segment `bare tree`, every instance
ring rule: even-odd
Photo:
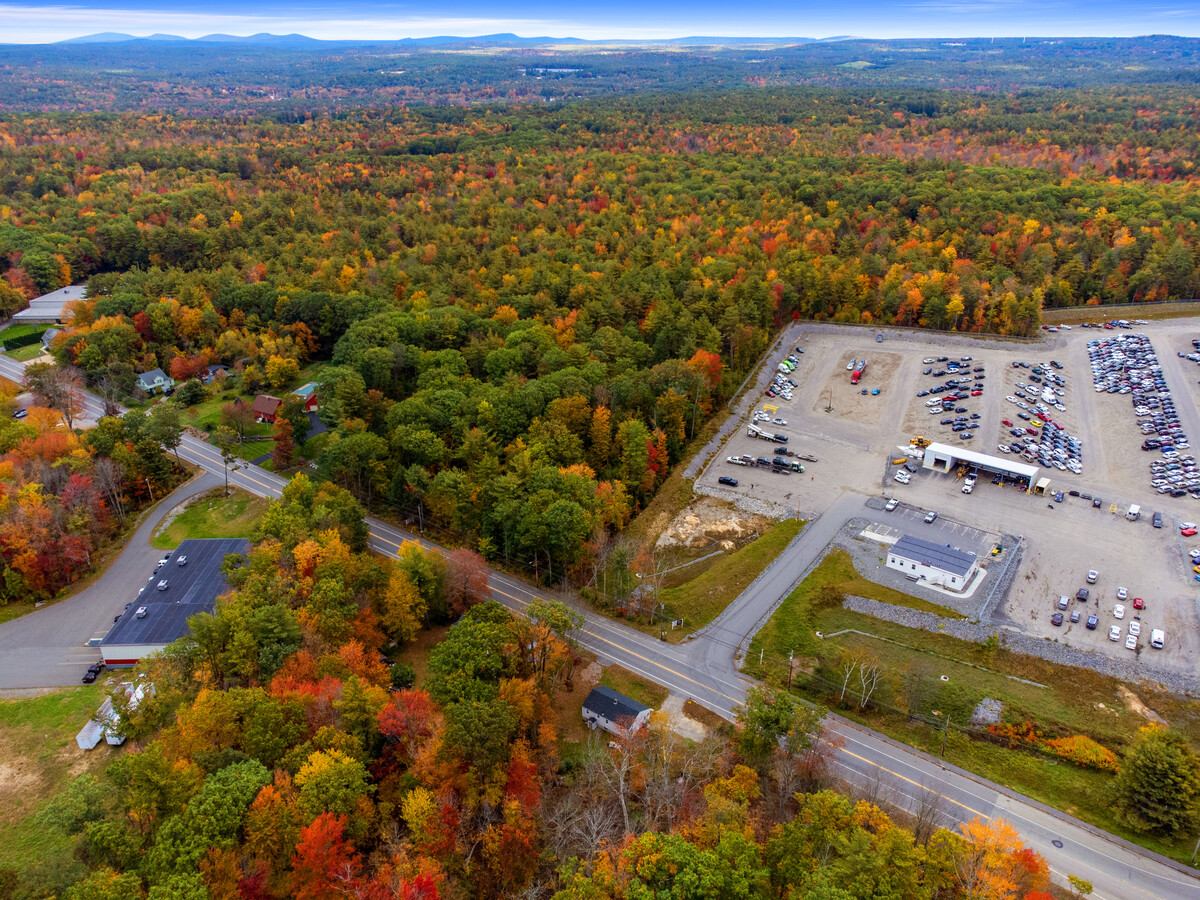
[[[26,384],[45,405],[61,414],[68,428],[73,429],[75,420],[85,409],[83,389],[84,379],[82,371],[73,366],[61,366],[45,363],[34,363],[26,368]]]
[[[624,836],[633,834],[631,805],[639,763],[638,759],[644,732],[639,731],[632,734],[624,734],[609,742],[606,734],[594,734],[589,744],[586,764],[606,786],[609,793],[619,807]]]
[[[906,676],[905,687],[905,704],[909,721],[915,716],[920,714],[921,705],[925,695],[929,672],[923,664],[917,664],[910,668]]]
[[[120,521],[124,523],[126,517],[123,503],[124,469],[120,463],[108,458],[101,457],[96,460],[92,467],[92,473],[96,482],[104,492],[109,501],[110,506],[116,513]]]
[[[859,711],[865,709],[870,700],[882,677],[882,667],[878,658],[873,658],[869,661],[862,661],[859,665],[860,696]]]
[[[943,795],[934,790],[922,787],[917,790],[917,795],[914,799],[915,804],[911,812],[913,819],[912,829],[915,842],[922,846],[926,846],[938,827],[939,820],[943,817],[945,808]]]
[[[639,579],[641,588],[639,600],[636,604],[636,610],[641,616],[648,612],[652,624],[654,611],[658,605],[663,581],[675,562],[674,554],[665,548],[651,545],[642,549],[633,561],[633,566]]]
[[[122,395],[118,382],[108,374],[104,374],[97,380],[94,390],[104,402],[104,416],[119,416],[121,411],[119,401]]]
[[[222,405],[219,415],[221,425],[229,428],[236,437],[239,444],[245,442],[247,429],[256,422],[256,417],[250,405],[244,402],[233,401]]]
[[[893,788],[884,777],[884,770],[877,766],[871,766],[870,775],[866,780],[855,785],[854,795],[860,800],[865,801],[877,807],[895,807],[895,796]]]
[[[682,811],[690,796],[699,792],[716,767],[722,749],[720,741],[711,739],[696,743],[685,740],[674,731],[667,714],[657,713],[652,716],[640,743],[640,761],[641,788],[637,793],[645,818],[644,826],[650,830],[670,831],[678,822]]]
[[[590,783],[590,779],[585,778],[556,795],[543,806],[543,830],[556,859],[565,860],[575,857],[590,862],[600,847],[607,843],[615,843],[621,836],[621,816],[616,806]]]
[[[783,823],[790,820],[795,811],[795,799],[797,795],[817,792],[829,786],[833,779],[830,769],[834,756],[844,744],[843,740],[822,727],[813,732],[808,746],[798,752],[787,752],[783,747],[773,751],[771,768],[768,773],[773,789],[770,798],[774,801],[776,821]]]
[[[839,667],[843,680],[841,692],[839,699],[839,704],[843,703],[849,683],[853,676],[859,664],[857,658],[850,656],[844,656]]]

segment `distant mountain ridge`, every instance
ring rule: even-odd
[[[527,47],[568,44],[586,45],[617,44],[697,46],[782,45],[854,39],[847,36],[824,38],[798,37],[746,37],[690,36],[668,39],[604,39],[590,40],[567,36],[563,37],[541,36],[523,37],[513,33],[502,33],[473,36],[448,35],[386,39],[323,40],[300,34],[279,35],[264,33],[242,36],[217,33],[192,39],[174,35],[160,34],[140,36],[116,32],[104,32],[62,40],[58,44],[88,44],[151,41],[197,43],[223,43],[281,47],[310,47],[322,45],[357,46],[399,45],[404,46],[514,46]]]

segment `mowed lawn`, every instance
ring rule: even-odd
[[[611,665],[603,667],[600,684],[654,709],[659,709],[670,693],[667,689],[619,666]]]
[[[232,489],[232,495],[224,498],[224,487],[208,492],[197,499],[152,538],[152,546],[161,549],[174,549],[184,539],[250,537],[268,506],[268,501],[238,489]]]

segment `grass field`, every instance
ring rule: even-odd
[[[19,323],[8,326],[0,331],[0,341],[15,339],[44,332],[49,326],[42,324],[29,324]]]
[[[253,460],[264,454],[271,453],[274,449],[274,443],[272,440],[262,441],[248,440],[241,445],[238,455],[247,460]]]
[[[1156,320],[1200,315],[1200,302],[1193,301],[1177,303],[1135,304],[1116,306],[1086,306],[1043,310],[1041,314],[1042,322],[1047,325],[1056,325],[1064,322],[1071,325],[1083,322],[1105,322],[1117,319],[1137,319]]]
[[[203,494],[171,521],[167,527],[156,532],[151,542],[157,549],[171,549],[178,546],[182,540],[192,538],[214,538],[249,537],[268,506],[268,501],[237,489],[228,497],[223,497],[224,487]]]
[[[22,362],[27,362],[43,354],[43,349],[41,343],[36,343],[10,351],[6,351],[6,355],[10,358]]]
[[[1131,833],[1113,818],[1109,789],[1112,776],[1019,749],[1011,749],[969,737],[963,729],[980,700],[991,697],[1004,703],[1003,721],[1017,724],[1029,722],[1048,737],[1083,733],[1118,753],[1146,720],[1123,700],[1118,681],[1090,670],[1060,666],[1043,660],[878,620],[840,607],[845,586],[858,580],[849,559],[830,554],[789,596],[750,644],[745,672],[781,685],[787,676],[789,654],[794,652],[797,663],[793,672],[795,691],[814,701],[836,708],[841,694],[836,664],[845,656],[877,660],[884,674],[871,704],[861,711],[855,702],[843,703],[840,712],[903,742],[937,754],[949,720],[946,759],[951,762],[1173,858],[1186,861],[1192,850],[1187,838],[1173,846]],[[1138,698],[1196,743],[1200,740],[1200,702],[1175,698],[1144,684],[1137,686]],[[866,634],[838,633],[850,628]],[[857,701],[852,688],[846,700]]]
[[[610,688],[653,709],[658,709],[668,696],[668,690],[619,666],[611,665],[603,668],[600,684]]]
[[[671,633],[669,639],[680,640],[685,634],[710,622],[758,576],[784,549],[799,531],[802,523],[797,520],[786,520],[770,527],[763,535],[735,552],[722,555],[717,560],[688,581],[660,592],[659,597],[664,606],[665,618],[684,620],[684,627]]]
[[[322,452],[331,435],[328,431],[311,437],[307,439],[299,445],[299,455],[308,460],[315,460]]]
[[[33,699],[0,700],[0,742],[6,748],[0,767],[0,866],[10,866],[23,873],[44,869],[60,870],[64,877],[74,870],[77,876],[83,872],[81,865],[72,858],[73,839],[63,833],[36,825],[32,817],[74,777],[84,773],[100,771],[120,750],[102,743],[92,751],[82,751],[75,745],[74,736],[103,700],[104,688],[100,684],[65,689]]]

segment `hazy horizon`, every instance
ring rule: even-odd
[[[693,36],[826,38],[848,34],[868,39],[1132,37],[1155,34],[1200,37],[1200,10],[1185,3],[1155,3],[1130,13],[1130,5],[1112,0],[1044,2],[1017,0],[863,0],[855,6],[772,0],[745,9],[707,0],[648,4],[619,0],[601,7],[565,7],[542,0],[522,0],[502,7],[471,0],[456,4],[452,15],[419,15],[420,6],[398,3],[345,2],[300,6],[269,0],[255,4],[223,2],[182,4],[170,8],[161,0],[121,2],[87,1],[73,4],[0,3],[1,43],[50,43],[107,31],[146,36],[159,32],[193,39],[218,32],[240,36],[264,32],[279,34],[297,33],[322,40],[392,40],[447,35],[471,36],[511,32],[518,36],[626,40],[667,40]]]

